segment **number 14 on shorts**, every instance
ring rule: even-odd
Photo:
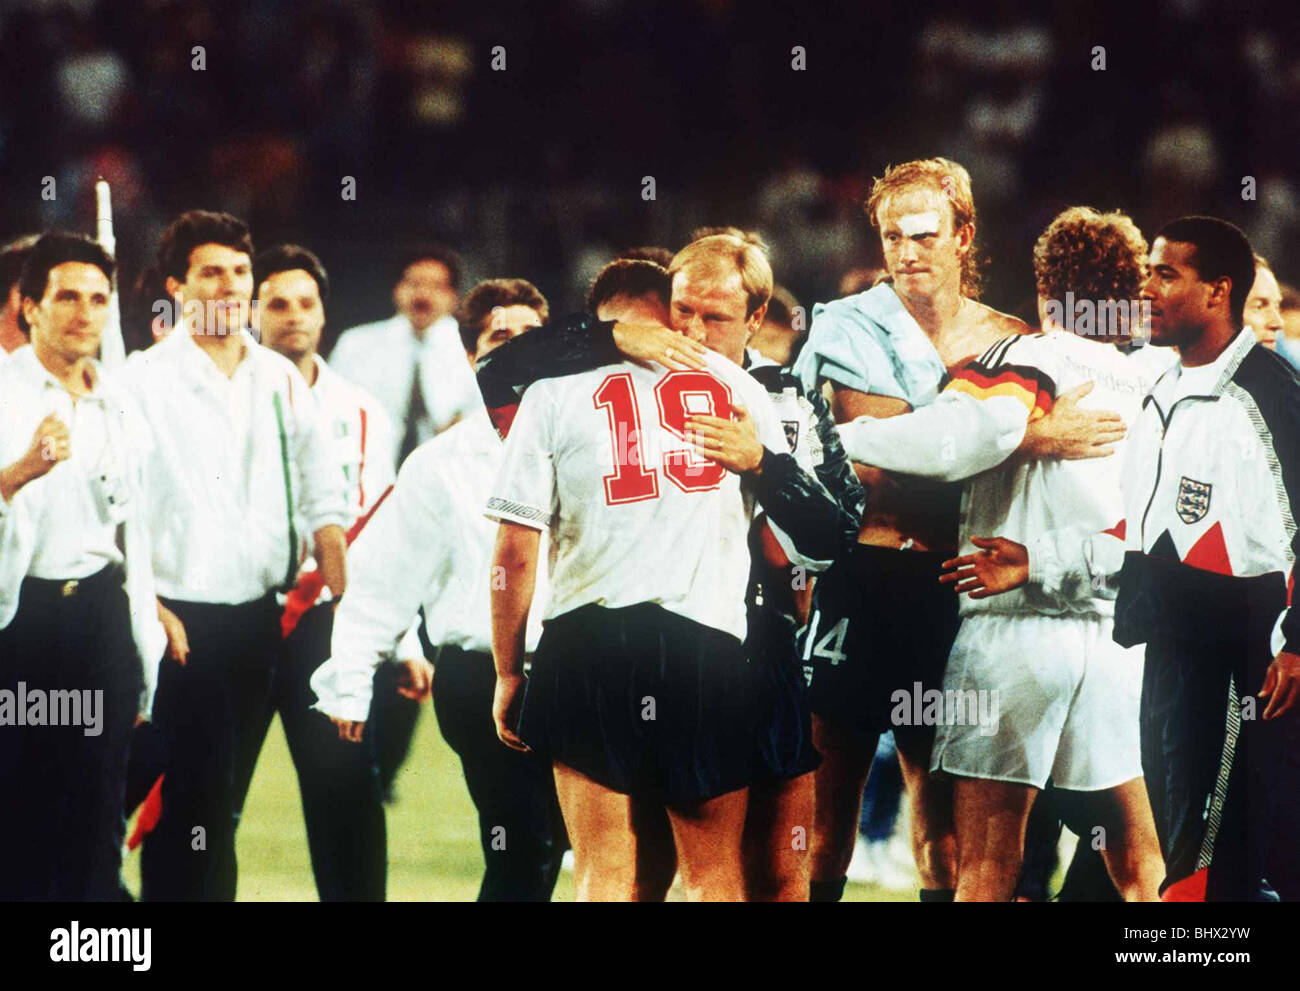
[[[802,659],[807,662],[812,657],[829,659],[832,665],[837,665],[847,656],[843,649],[849,626],[849,617],[844,617],[839,620],[818,640],[816,639],[821,616],[817,609],[811,617],[806,634]]]

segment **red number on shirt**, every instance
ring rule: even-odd
[[[596,408],[605,408],[610,425],[615,471],[603,478],[607,503],[611,505],[657,498],[659,494],[657,474],[653,470],[643,467],[640,414],[636,403],[630,374],[625,372],[611,375],[601,383],[593,398]]]
[[[686,415],[693,413],[726,418],[731,416],[731,396],[727,386],[709,374],[697,371],[672,371],[657,384],[655,389],[661,424],[678,438],[685,440]],[[726,468],[689,450],[665,452],[663,458],[664,473],[684,492],[695,492],[716,489],[726,475]]]
[[[640,415],[630,374],[615,373],[603,381],[593,396],[594,406],[606,409],[611,432],[614,472],[604,477],[606,500],[610,505],[658,498],[659,488],[656,470],[645,468]],[[660,424],[678,438],[686,440],[686,418],[691,412],[724,417],[731,415],[731,395],[727,386],[707,373],[695,371],[673,371],[666,374],[655,389]],[[727,471],[715,462],[689,451],[664,451],[662,467],[667,477],[685,493],[717,489]]]

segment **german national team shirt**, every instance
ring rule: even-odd
[[[523,398],[506,443],[503,464],[487,506],[488,516],[551,532],[551,598],[544,618],[549,620],[591,603],[614,609],[647,602],[744,640],[746,629],[745,594],[751,565],[747,536],[755,502],[742,490],[739,476],[696,454],[684,436],[685,418],[690,412],[727,417],[736,405],[743,405],[753,418],[759,439],[768,450],[783,451],[787,445],[764,388],[734,363],[712,352],[705,356],[706,370],[665,371],[627,362],[533,384]]]
[[[891,470],[945,480],[966,479],[961,528],[961,554],[975,553],[970,536],[1003,536],[1029,547],[1030,583],[1011,592],[978,600],[962,596],[962,614],[979,612],[1112,615],[1116,588],[1092,581],[1074,562],[1090,534],[1107,538],[1096,546],[1119,562],[1124,534],[1121,486],[1122,449],[1110,457],[1082,460],[1013,458],[1029,423],[1045,415],[1060,395],[1091,381],[1094,389],[1079,402],[1082,407],[1116,411],[1129,427],[1137,420],[1144,397],[1153,385],[1148,367],[1132,360],[1113,345],[1060,331],[1007,337],[956,373],[933,404],[908,414],[886,419],[862,417],[840,427],[845,449],[854,460]],[[1096,573],[1119,570],[1108,565]]]

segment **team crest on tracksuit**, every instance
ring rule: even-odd
[[[791,453],[793,453],[797,447],[799,434],[799,421],[782,420],[784,429]]]
[[[1212,485],[1185,477],[1181,478],[1177,496],[1176,509],[1178,517],[1185,523],[1190,525],[1198,522],[1206,516],[1210,505]]]

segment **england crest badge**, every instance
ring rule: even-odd
[[[1185,523],[1190,525],[1198,522],[1206,516],[1210,505],[1212,485],[1184,477],[1180,481],[1176,504],[1177,515]]]

